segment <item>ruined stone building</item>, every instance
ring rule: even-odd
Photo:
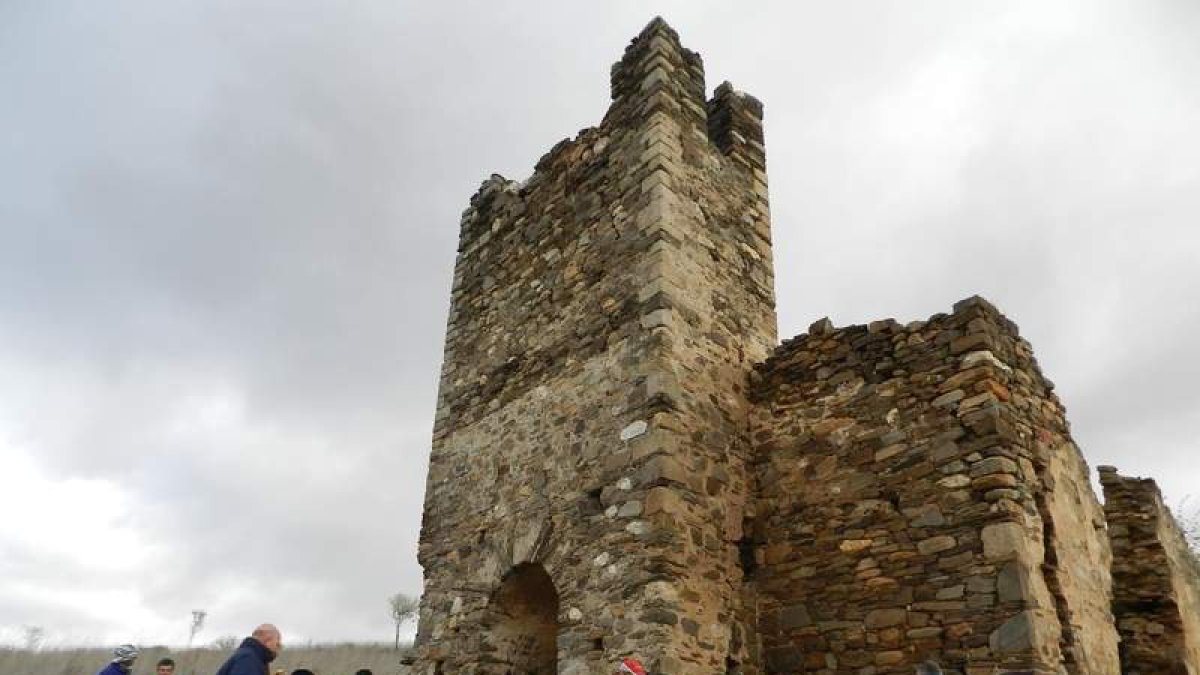
[[[462,216],[419,553],[426,578],[413,669],[418,673],[607,674],[621,656],[637,656],[655,673],[707,675],[729,673],[911,673],[924,659],[936,660],[947,673],[1200,673],[1200,627],[1195,568],[1153,484],[1104,472],[1108,514],[1090,487],[1088,467],[1069,433],[1064,411],[1016,326],[984,299],[970,298],[927,320],[836,328],[826,320],[778,344],[761,103],[723,83],[707,98],[702,61],[658,18],[631,42],[611,74],[612,104],[599,125],[553,147],[524,183],[491,176]]]

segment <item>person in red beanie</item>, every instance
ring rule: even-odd
[[[618,665],[615,672],[619,675],[647,675],[647,672],[637,659],[629,658],[624,658]]]

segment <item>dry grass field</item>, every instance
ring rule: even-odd
[[[279,669],[290,674],[294,669],[308,668],[318,675],[353,675],[358,669],[368,668],[376,675],[394,675],[398,672],[400,659],[404,652],[394,650],[391,645],[369,644],[338,644],[286,647],[272,665],[272,671]],[[48,648],[35,651],[0,647],[0,675],[94,675],[108,663],[111,654],[107,649],[93,648],[60,649]],[[155,665],[160,658],[169,656],[177,662],[177,675],[213,675],[231,651],[210,647],[172,650],[164,647],[149,647],[144,649],[133,670],[131,675],[153,675]]]

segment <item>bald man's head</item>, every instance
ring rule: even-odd
[[[282,643],[281,634],[277,627],[272,624],[264,623],[254,629],[251,636],[257,640],[273,654],[278,654],[282,647]]]

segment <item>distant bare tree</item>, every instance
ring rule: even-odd
[[[404,593],[396,593],[388,598],[390,612],[395,628],[395,637],[394,648],[399,650],[400,642],[400,631],[403,624],[415,617],[419,609],[419,603],[418,599]]]
[[[45,637],[45,630],[41,626],[31,625],[27,625],[23,627],[24,636],[24,644],[26,650],[35,651],[41,647]]]
[[[196,635],[202,630],[207,614],[206,610],[192,610],[191,615],[191,622],[188,641],[188,646],[191,646]]]
[[[232,649],[238,645],[240,641],[237,636],[227,635],[218,638],[211,643],[213,647],[220,650],[228,650]]]

